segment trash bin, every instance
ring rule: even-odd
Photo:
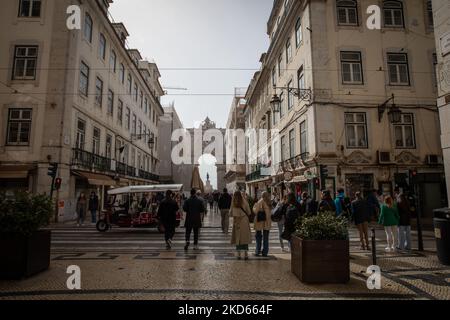
[[[450,265],[450,208],[443,208],[434,210],[434,226],[436,241],[437,254],[439,259],[441,263],[446,265]]]

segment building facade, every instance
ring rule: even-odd
[[[434,22],[436,42],[437,55],[438,93],[438,104],[441,122],[441,137],[446,175],[448,197],[450,197],[450,125],[447,120],[450,119],[450,2],[445,0],[433,0]]]
[[[0,106],[1,110],[0,117],[0,183],[3,190],[23,189],[36,193],[49,193],[52,179],[48,175],[49,163],[58,163],[57,175],[62,181],[62,188],[54,195],[59,207],[59,221],[72,219],[75,214],[76,198],[83,192],[97,191],[102,200],[106,200],[106,192],[110,187],[133,184],[158,183],[158,121],[163,112],[159,99],[164,93],[158,81],[159,71],[154,63],[143,61],[138,50],[128,49],[126,43],[128,33],[123,23],[113,23],[107,11],[112,0],[101,0],[78,1],[70,0],[5,0],[0,15],[3,30],[10,30],[0,34]],[[69,5],[78,5],[81,11],[81,29],[69,30],[66,23],[69,16],[66,12]]]
[[[235,96],[232,102],[226,127],[225,141],[227,153],[226,168],[226,172],[224,177],[227,189],[231,193],[240,190],[245,190],[246,188],[245,180],[246,176],[246,167],[244,161],[240,161],[239,156],[239,130],[241,134],[245,133],[245,113],[244,113],[246,105],[245,96],[245,91],[240,88],[235,88]]]
[[[357,191],[367,192],[373,188],[391,195],[396,185],[404,190],[414,189],[421,199],[423,216],[430,216],[433,209],[446,203],[443,167],[439,159],[442,154],[440,142],[439,117],[436,105],[437,85],[435,69],[436,59],[431,2],[422,0],[400,1],[375,1],[381,10],[381,30],[370,30],[367,26],[367,9],[374,1],[311,0],[307,1],[276,0],[268,23],[269,49],[261,58],[262,67],[255,75],[247,91],[246,127],[277,130],[267,136],[267,141],[259,141],[258,146],[268,145],[265,151],[259,153],[257,162],[247,166],[247,184],[252,195],[267,189],[280,193],[289,190],[300,192],[306,191],[318,198],[319,190],[328,189],[334,194],[338,188],[344,188],[350,197]],[[270,103],[276,94],[281,103],[280,110],[273,110]],[[264,167],[270,166],[272,174],[261,174]],[[269,161],[262,162],[264,152]],[[410,172],[417,173],[412,180]],[[413,188],[413,179],[418,188]]]

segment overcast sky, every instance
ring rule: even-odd
[[[139,49],[144,58],[155,60],[161,70],[163,86],[180,87],[190,89],[186,91],[168,90],[170,95],[163,98],[163,105],[175,100],[175,107],[185,127],[191,127],[208,116],[220,126],[225,126],[235,87],[247,87],[255,71],[260,68],[259,59],[261,54],[267,50],[269,44],[266,32],[266,25],[274,0],[115,0],[109,9],[115,21],[124,23],[130,34],[129,46]],[[219,71],[179,70],[188,68],[227,68],[252,69],[240,71]],[[209,94],[206,96],[196,96],[191,94]],[[230,94],[226,96],[217,96],[217,94]]]

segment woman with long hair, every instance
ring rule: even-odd
[[[233,219],[233,225],[231,243],[236,246],[237,253],[237,257],[240,261],[243,258],[248,261],[248,256],[249,244],[252,242],[251,237],[251,232],[250,227],[249,216],[251,212],[248,202],[244,199],[240,191],[236,191],[233,196],[232,203],[230,210],[230,215]]]
[[[263,192],[261,198],[255,205],[253,209],[255,216],[254,228],[256,232],[256,251],[255,255],[259,257],[262,253],[263,258],[268,256],[269,248],[269,233],[272,225],[271,216],[271,203],[270,194],[267,192]]]
[[[76,204],[77,220],[78,227],[83,226],[87,210],[88,202],[86,198],[85,193],[82,192],[79,197]]]

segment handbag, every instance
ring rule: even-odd
[[[271,216],[271,220],[274,222],[280,222],[282,220],[283,214],[283,206],[281,205],[277,207],[276,208]]]
[[[240,209],[243,211],[248,218],[250,223],[253,223],[255,219],[255,214],[251,211],[250,215],[241,207]]]

